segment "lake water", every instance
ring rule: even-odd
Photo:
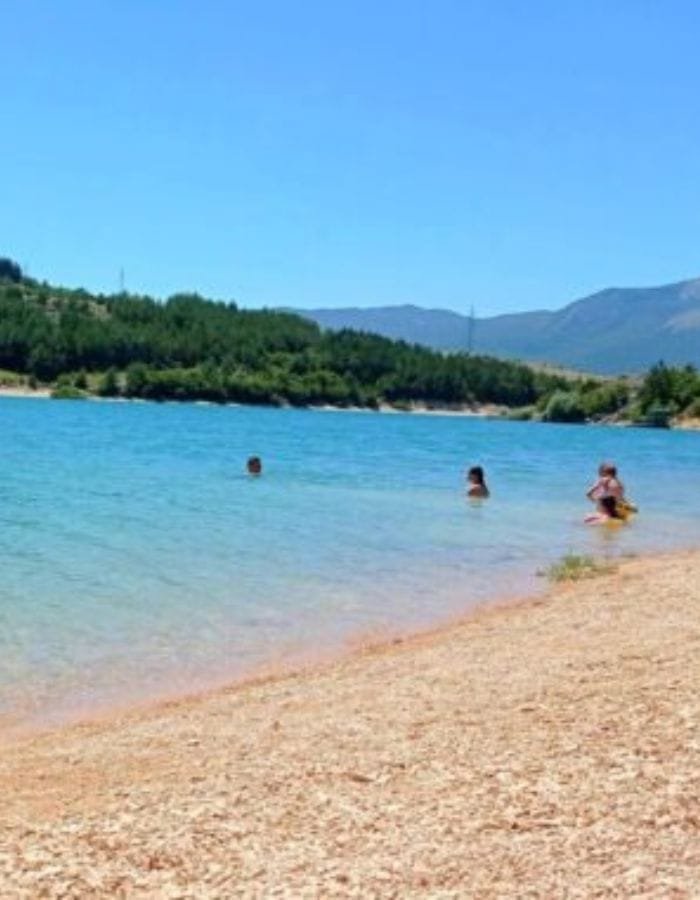
[[[483,599],[533,589],[537,570],[567,551],[610,555],[693,545],[700,542],[700,434],[647,430],[545,425],[450,417],[285,410],[179,404],[101,403],[0,398],[0,727],[52,722],[106,706],[194,689],[321,650],[336,649],[359,635],[384,635],[448,619]],[[641,512],[632,525],[614,530],[582,526],[588,507],[583,495],[601,458],[613,458]],[[476,461],[485,465],[493,497],[479,506],[465,500],[464,469]],[[245,459],[254,452],[262,456],[265,472],[258,480],[243,475]]]

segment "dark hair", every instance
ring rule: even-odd
[[[605,496],[599,500],[601,506],[607,515],[608,515],[612,518],[622,518],[617,508],[617,502],[615,497],[609,496]]]
[[[484,473],[483,467],[479,466],[474,466],[469,469],[468,474],[468,478],[474,478],[479,485],[485,486]]]
[[[247,461],[247,468],[249,472],[254,473],[260,473],[262,466],[260,457],[256,456],[250,456]]]

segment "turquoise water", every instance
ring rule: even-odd
[[[105,706],[193,689],[319,650],[335,649],[359,635],[381,635],[446,619],[483,599],[532,588],[536,570],[567,551],[613,554],[691,545],[700,541],[700,434],[630,429],[538,425],[464,418],[166,404],[55,402],[0,398],[0,725],[52,721]],[[614,458],[642,512],[633,525],[613,531],[582,526],[588,507],[582,496],[601,458]],[[486,465],[493,497],[477,506],[464,499],[464,469],[474,461]],[[257,481],[242,474],[246,457],[261,454],[266,472]]]

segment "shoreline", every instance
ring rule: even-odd
[[[410,404],[395,406],[383,402],[377,407],[335,406],[327,404],[294,407],[289,404],[266,407],[273,409],[296,409],[317,412],[382,414],[394,415],[405,414],[421,416],[474,418],[504,421],[525,421],[540,424],[564,424],[546,422],[539,418],[522,420],[509,416],[516,409],[495,404],[452,404],[441,406],[420,402],[414,402]],[[235,408],[259,405],[234,402],[221,403],[205,400],[155,400],[133,397],[103,397],[92,393],[80,398],[70,398],[99,403],[121,403],[190,404],[204,406]],[[0,398],[33,399],[54,399],[50,388],[0,387]],[[602,420],[577,423],[569,423],[579,427],[584,426],[624,428],[646,428],[647,426],[625,420],[607,418]],[[675,418],[664,431],[700,431],[700,418]]]
[[[311,405],[295,407],[290,404],[272,405],[268,408],[307,410],[318,412],[337,412],[398,414],[407,413],[419,415],[454,416],[485,418],[505,418],[509,408],[491,404],[455,404],[440,406],[417,402],[402,406],[395,406],[385,403],[380,404],[377,408],[354,406],[334,406],[330,404]],[[102,403],[120,403],[191,404],[200,406],[229,407],[260,406],[256,404],[246,404],[234,401],[221,403],[208,400],[150,400],[145,398],[120,396],[114,397],[105,397],[94,394],[87,394],[80,398],[69,398]],[[0,386],[0,398],[37,399],[52,399],[52,388],[45,387],[34,389],[19,386],[15,387]]]
[[[17,386],[17,387],[0,386],[0,398],[6,397],[10,398],[47,399],[51,399],[51,390],[48,388],[39,388],[33,389],[26,387]]]
[[[562,896],[574,883],[582,895],[690,896],[700,858],[700,821],[691,810],[698,748],[700,653],[700,550],[621,560],[616,572],[518,600],[485,604],[453,624],[361,648],[333,661],[57,730],[0,747],[0,782],[9,807],[0,833],[0,884],[9,893],[97,897],[119,889],[131,896],[220,896],[236,890],[258,895],[276,891],[329,896],[387,894],[513,896],[524,882],[541,896]]]
[[[67,704],[55,713],[42,713],[14,722],[12,712],[6,716],[7,725],[0,718],[0,749],[30,741],[46,739],[55,734],[91,726],[102,727],[144,716],[158,715],[159,711],[181,705],[197,705],[221,694],[231,694],[268,683],[313,676],[333,667],[369,655],[390,653],[397,647],[444,636],[486,615],[539,605],[569,584],[560,585],[548,581],[545,569],[534,570],[529,586],[471,601],[461,610],[435,616],[421,625],[390,626],[368,629],[362,626],[340,640],[319,648],[304,646],[289,654],[272,653],[269,657],[236,674],[219,670],[201,676],[191,689],[159,687],[148,693],[126,694],[119,700]],[[697,553],[700,558],[700,548],[680,546],[672,550],[648,551],[612,557],[605,562],[612,566],[612,574],[595,577],[614,577],[620,566],[636,560],[652,562]]]
[[[220,673],[203,677],[198,686],[188,690],[157,689],[153,694],[81,707],[77,704],[66,708],[60,715],[40,716],[18,725],[0,726],[0,750],[23,743],[48,739],[57,734],[69,733],[74,729],[111,727],[143,717],[150,718],[174,707],[199,705],[220,695],[230,695],[272,683],[315,677],[333,668],[365,657],[393,653],[395,649],[440,639],[484,617],[541,605],[552,596],[581,583],[566,581],[558,584],[548,581],[545,570],[537,570],[533,577],[534,585],[528,590],[514,590],[507,594],[498,594],[469,603],[463,610],[444,615],[420,626],[394,627],[384,626],[377,630],[360,629],[350,633],[341,641],[319,648],[304,647],[288,657],[275,655],[236,675]],[[589,585],[607,578],[616,578],[620,568],[636,562],[653,563],[697,554],[700,563],[700,547],[681,547],[675,549],[612,557],[605,562],[611,566],[610,571],[584,580]]]
[[[146,693],[128,692],[119,700],[65,703],[58,711],[37,713],[27,716],[11,713],[0,719],[0,752],[5,747],[92,725],[107,725],[136,716],[158,714],[159,709],[181,704],[197,704],[220,693],[243,691],[261,684],[293,678],[309,676],[366,654],[389,653],[397,646],[444,635],[486,614],[533,604],[538,605],[559,587],[549,581],[545,569],[533,570],[527,588],[522,582],[519,588],[469,601],[461,610],[436,615],[419,625],[383,625],[376,628],[361,626],[338,640],[319,648],[304,645],[289,653],[272,652],[268,657],[235,674],[224,670],[212,670],[196,679],[197,684],[190,689],[168,689],[161,685]],[[620,565],[635,559],[656,560],[695,552],[696,548],[680,546],[673,549],[614,556],[607,560],[615,573]]]
[[[176,706],[196,706],[223,694],[229,695],[273,683],[319,675],[334,667],[365,657],[391,653],[395,648],[440,638],[486,614],[539,603],[555,588],[548,583],[543,571],[532,577],[541,581],[541,588],[536,583],[527,591],[519,590],[480,599],[467,604],[463,610],[436,616],[431,622],[417,626],[383,626],[368,629],[362,626],[342,639],[319,648],[305,646],[289,655],[272,653],[270,658],[254,665],[238,674],[211,673],[198,679],[198,685],[188,690],[156,688],[153,693],[81,706],[77,703],[65,705],[60,713],[40,714],[18,724],[3,725],[0,718],[0,756],[5,748],[29,742],[47,740],[58,734],[69,733],[74,729],[109,727],[144,717],[158,716],[160,712]],[[654,554],[645,554],[645,558],[654,559]],[[676,549],[672,554],[688,552]],[[614,560],[614,566],[626,557]]]

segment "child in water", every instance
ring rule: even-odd
[[[598,478],[585,495],[592,501],[596,503],[596,512],[586,517],[584,521],[588,524],[599,524],[614,520],[622,520],[626,517],[622,515],[619,507],[624,501],[624,486],[618,478],[616,466],[611,463],[601,463],[598,472]]]
[[[487,498],[489,495],[489,491],[485,482],[484,469],[480,466],[474,466],[469,469],[467,476],[468,485],[467,496],[474,498]]]

